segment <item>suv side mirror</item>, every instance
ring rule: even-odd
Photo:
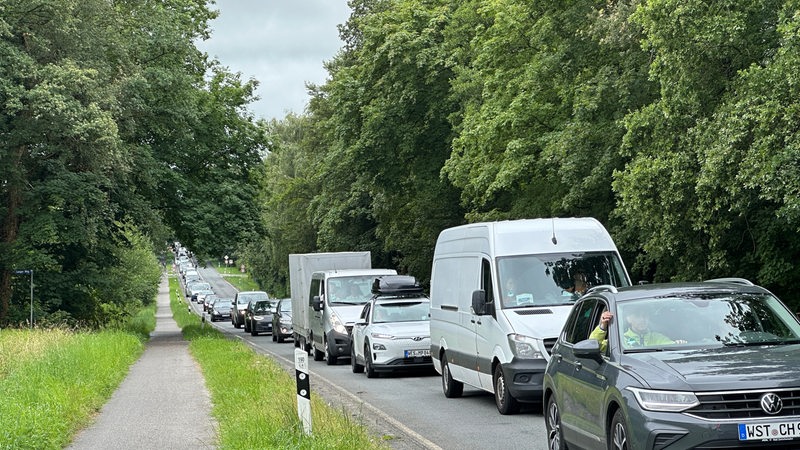
[[[486,315],[486,292],[480,289],[473,291],[472,296],[472,309],[474,314],[479,315]]]
[[[601,353],[599,340],[594,339],[587,339],[576,343],[573,348],[574,355],[579,358],[591,359],[600,362],[603,360]]]

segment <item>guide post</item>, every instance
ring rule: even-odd
[[[312,432],[312,423],[310,399],[310,384],[308,370],[308,353],[301,349],[295,349],[295,359],[296,377],[297,391],[298,415],[303,425],[305,434],[310,435]]]

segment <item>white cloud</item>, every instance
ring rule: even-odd
[[[338,26],[346,21],[350,13],[346,0],[218,0],[210,8],[219,10],[219,17],[211,22],[212,34],[209,40],[196,43],[199,49],[207,53],[233,72],[240,72],[243,79],[255,78],[260,83],[257,93],[261,99],[250,105],[250,110],[258,117],[266,119],[281,119],[289,112],[302,113],[308,101],[305,83],[323,84],[328,76],[322,64],[332,59],[342,46],[338,33]]]

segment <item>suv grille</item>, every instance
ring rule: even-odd
[[[696,393],[696,395],[701,404],[684,412],[701,418],[713,420],[781,417],[800,416],[800,389],[791,390],[772,390],[707,393]],[[761,408],[761,397],[767,393],[773,393],[778,395],[782,402],[782,410],[776,414],[768,414]]]

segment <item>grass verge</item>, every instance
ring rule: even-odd
[[[0,422],[0,449],[60,449],[69,444],[76,432],[89,424],[95,414],[110,397],[144,349],[145,339],[140,332],[122,331],[80,332],[58,329],[36,330],[22,330],[6,329],[0,331]],[[156,310],[151,308],[137,316],[135,328],[143,331],[151,320],[145,317]]]
[[[190,313],[180,294],[177,279],[170,278],[171,302],[174,318],[183,331],[184,337],[190,341],[190,351],[201,367],[213,404],[212,413],[219,423],[219,445],[221,449],[279,448],[284,449],[385,449],[385,445],[371,437],[363,425],[354,421],[344,412],[332,408],[312,393],[312,419],[314,432],[310,437],[304,434],[296,410],[296,390],[294,378],[279,365],[269,358],[257,354],[242,342],[229,339],[211,326],[204,326],[196,315]]]

